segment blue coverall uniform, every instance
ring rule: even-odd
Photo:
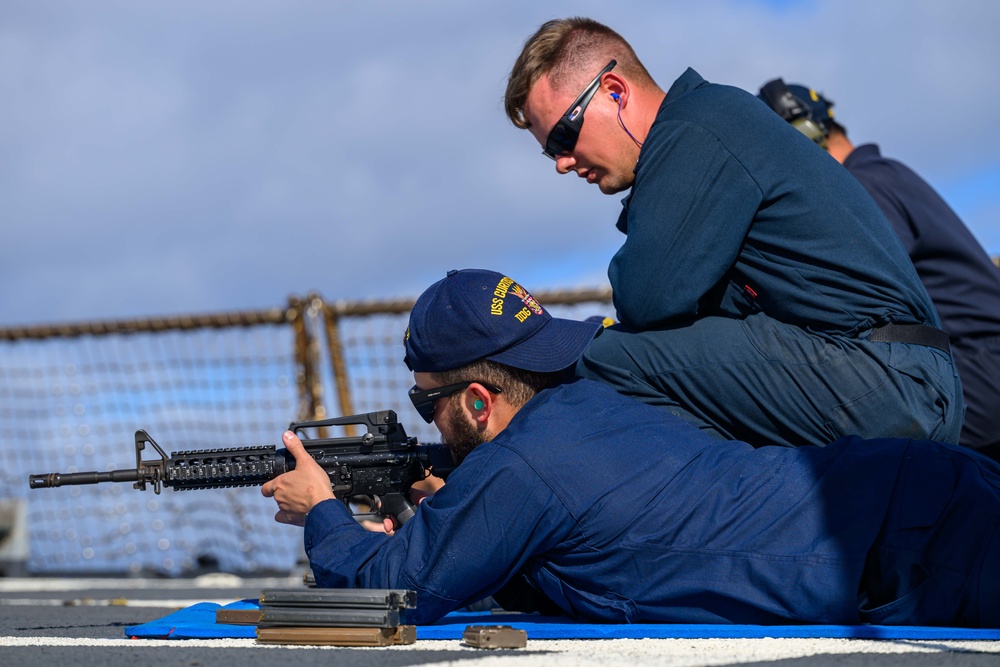
[[[814,623],[951,624],[1000,628],[1000,466],[968,449],[922,441],[845,439],[826,447],[754,447],[742,442],[721,442],[668,412],[622,396],[606,385],[583,379],[539,392],[494,439],[477,447],[448,478],[448,482],[391,537],[363,530],[338,500],[325,500],[307,513],[304,544],[319,587],[405,588],[417,591],[416,623],[425,623],[495,592],[508,580],[524,577],[568,616],[597,622]]]
[[[943,328],[949,335],[967,409],[959,444],[978,449],[995,459],[1000,459],[1000,272],[958,216],[928,183],[901,162],[883,157],[875,143],[855,147],[843,164],[869,193],[892,224],[938,312]]]
[[[921,438],[957,443],[963,416],[960,383],[943,331],[943,350],[923,344],[870,341],[873,331],[888,323],[939,326],[937,315],[900,242],[871,198],[840,165],[749,93],[732,87],[709,84],[690,68],[670,87],[644,142],[618,225],[627,238],[611,262],[609,273],[619,323],[594,340],[576,368],[579,375],[602,381],[647,403],[663,406],[723,439],[744,440],[752,444],[821,445],[846,435]]]

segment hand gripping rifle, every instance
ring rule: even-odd
[[[394,411],[388,410],[359,415],[314,421],[292,423],[288,428],[301,437],[305,449],[329,475],[335,495],[349,506],[350,499],[359,496],[369,496],[375,514],[354,514],[357,520],[393,516],[399,524],[405,523],[416,511],[408,495],[412,484],[425,478],[431,472],[444,479],[454,466],[449,450],[441,445],[421,445],[412,437],[407,436]],[[295,459],[286,449],[268,445],[173,452],[168,458],[163,449],[142,429],[135,432],[136,468],[103,472],[51,473],[29,476],[31,489],[110,482],[133,482],[133,488],[145,490],[148,483],[158,495],[163,485],[178,490],[257,486],[295,468]],[[356,437],[307,437],[305,429],[362,424],[368,432]],[[159,458],[141,460],[147,442],[156,450]]]

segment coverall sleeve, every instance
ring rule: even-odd
[[[473,452],[449,478],[448,483],[431,498],[420,505],[414,517],[391,536],[366,531],[355,523],[341,502],[328,500],[315,506],[308,516],[305,528],[305,547],[319,587],[370,588],[399,588],[417,591],[416,624],[430,622],[457,608],[491,595],[516,573],[528,559],[549,549],[575,528],[575,521],[551,490],[517,454],[501,447],[491,447],[489,452]]]
[[[691,319],[699,315],[699,300],[721,280],[733,266],[762,201],[761,190],[738,159],[710,132],[689,122],[669,122],[659,129],[667,134],[644,146],[632,193],[625,201],[619,226],[628,236],[608,268],[619,320],[628,327],[645,330]]]

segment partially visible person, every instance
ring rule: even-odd
[[[977,450],[1000,461],[1000,272],[960,218],[928,183],[904,164],[882,156],[877,144],[871,143],[855,146],[849,138],[845,127],[835,119],[832,101],[815,90],[799,84],[786,84],[781,78],[765,83],[758,96],[783,118],[824,148],[854,176],[875,200],[898,234],[939,314],[943,329],[949,334],[952,351],[961,380],[967,409],[959,443]]]
[[[422,418],[435,424],[459,464],[439,491],[420,505],[412,518],[389,536],[364,530],[332,492],[329,478],[290,431],[283,442],[296,459],[296,469],[263,485],[262,493],[278,502],[277,521],[305,527],[305,548],[319,587],[413,589],[417,594],[416,624],[426,623],[490,594],[507,609],[563,614],[581,620],[622,623],[657,622],[772,624],[798,623],[950,625],[1000,628],[1000,465],[964,448],[920,440],[844,438],[825,447],[753,447],[741,441],[721,442],[671,413],[625,396],[604,384],[566,373],[602,328],[600,324],[552,318],[521,284],[492,270],[453,271],[425,291],[414,304],[404,339],[405,361],[415,375],[410,398]]]
[[[722,440],[741,440],[752,444],[823,445],[843,436],[924,438],[957,443],[962,423],[961,389],[946,333],[903,247],[880,211],[856,180],[745,90],[709,82],[688,67],[664,93],[627,42],[610,28],[585,17],[547,21],[528,39],[512,67],[505,96],[505,109],[514,126],[530,131],[559,174],[576,174],[608,195],[627,191],[616,227],[626,235],[608,270],[618,321],[591,344],[577,366],[577,373],[680,416]]]

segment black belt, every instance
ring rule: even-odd
[[[889,323],[873,329],[869,340],[875,342],[899,342],[929,346],[950,354],[951,350],[947,333],[934,327],[918,324],[905,324]]]

